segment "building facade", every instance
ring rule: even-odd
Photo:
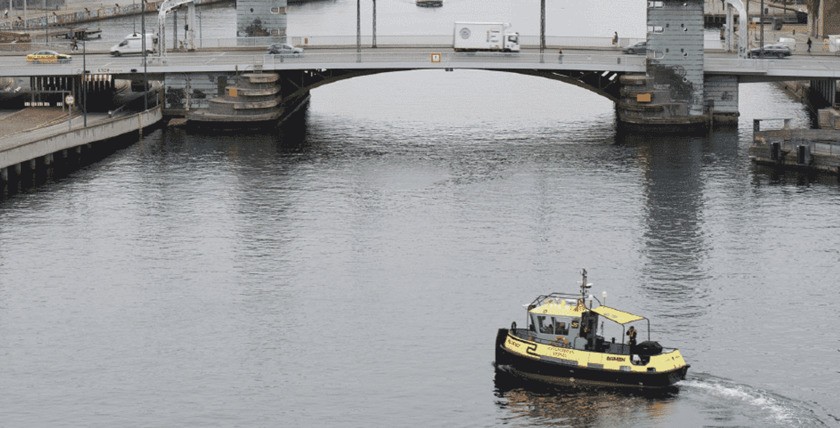
[[[237,14],[237,37],[272,37],[281,40],[285,40],[287,24],[287,0],[239,0],[236,2]]]

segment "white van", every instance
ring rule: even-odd
[[[790,49],[792,53],[796,50],[796,41],[794,38],[790,37],[779,37],[778,42],[778,44],[781,44],[786,46]]]
[[[119,56],[127,54],[141,54],[143,49],[143,35],[135,33],[127,36],[118,44],[111,47],[110,50],[111,55],[115,56]],[[146,42],[146,53],[153,53],[157,48],[157,43],[158,39],[156,35],[149,33],[145,34]]]

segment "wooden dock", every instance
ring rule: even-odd
[[[790,119],[784,119],[784,125],[782,129],[760,130],[760,123],[764,120],[780,120],[778,119],[754,119],[754,125],[753,142],[749,149],[750,159],[757,164],[782,168],[833,174],[840,176],[840,130],[828,129],[789,129]]]

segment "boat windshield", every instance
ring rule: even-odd
[[[543,315],[535,315],[538,332],[542,334],[563,335],[569,335],[569,323],[567,319],[559,318]]]

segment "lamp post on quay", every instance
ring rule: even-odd
[[[86,68],[86,40],[82,40],[83,48],[83,58],[82,81],[82,100],[83,122],[83,126],[87,128],[87,80],[88,72]]]
[[[141,16],[141,46],[143,58],[143,89],[144,111],[148,110],[148,88],[147,65],[147,56],[146,35],[145,22],[146,4],[146,0],[141,0],[142,7]]]
[[[546,46],[545,37],[545,28],[546,26],[545,21],[546,17],[545,8],[545,0],[541,0],[541,5],[540,28],[540,53],[543,54]]]

